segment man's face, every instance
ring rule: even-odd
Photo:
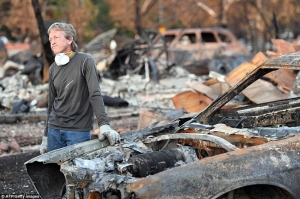
[[[54,29],[49,32],[49,39],[51,46],[51,48],[53,52],[55,55],[59,53],[69,52],[71,51],[71,47],[72,39],[66,39],[64,35],[64,32],[59,30]]]

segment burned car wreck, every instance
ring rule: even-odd
[[[300,52],[296,52],[269,59],[248,74],[234,86],[216,99],[200,113],[180,117],[167,124],[121,134],[121,143],[109,147],[108,141],[93,140],[52,151],[34,158],[25,163],[26,170],[35,188],[42,198],[60,198],[66,189],[66,198],[199,198],[203,199],[248,198],[299,198],[300,194],[299,186],[300,182],[300,122],[299,118],[300,98],[294,98],[228,109],[222,109],[225,105],[248,86],[268,73],[280,69],[300,70]]]

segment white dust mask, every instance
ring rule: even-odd
[[[64,65],[68,63],[69,63],[70,59],[65,53],[58,53],[60,54],[56,54],[55,59],[55,63],[59,66]]]

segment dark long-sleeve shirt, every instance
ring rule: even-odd
[[[94,59],[90,55],[80,52],[76,52],[75,54],[66,65],[58,66],[54,63],[50,66],[49,85],[48,108],[47,115],[47,119],[45,131],[46,136],[48,127],[56,129],[79,131],[90,131],[93,127],[94,115],[96,115],[99,127],[109,123],[104,104],[100,88],[98,75]]]

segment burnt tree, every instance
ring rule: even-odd
[[[44,62],[43,67],[43,83],[47,82],[49,77],[49,67],[54,61],[54,56],[51,49],[49,39],[48,40],[49,37],[47,31],[45,27],[43,18],[41,12],[41,7],[38,1],[39,0],[32,0],[32,4],[36,18],[37,22],[43,50],[43,58]]]

